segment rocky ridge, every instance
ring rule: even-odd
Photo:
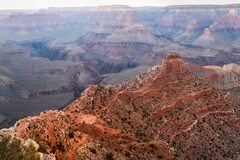
[[[240,142],[239,99],[226,92],[215,88],[207,81],[193,74],[185,67],[186,65],[177,54],[169,54],[163,61],[162,65],[156,67],[144,75],[138,76],[135,80],[129,81],[119,86],[91,86],[85,90],[79,98],[60,111],[46,111],[35,117],[28,117],[19,121],[11,132],[15,136],[25,140],[30,138],[35,140],[38,144],[44,148],[43,153],[52,153],[59,159],[228,159],[238,159],[240,155],[240,146],[238,142]]]
[[[215,87],[219,89],[227,90],[230,91],[234,91],[231,93],[234,93],[239,94],[240,82],[240,66],[232,63],[233,64],[226,64],[221,67],[219,66],[205,66],[201,67],[188,64],[185,65],[185,68],[196,75],[202,77],[208,81]]]

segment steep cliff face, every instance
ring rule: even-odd
[[[230,9],[228,14],[224,16],[220,17],[214,21],[214,22],[210,27],[211,30],[215,32],[220,31],[222,31],[228,29],[238,29],[239,31],[240,27],[240,16],[237,11],[237,9],[233,9],[235,8],[231,9]]]
[[[222,67],[216,66],[205,66],[203,67],[199,70],[195,72],[198,75],[204,77],[204,78],[212,83],[214,87],[228,91],[238,96],[240,95],[240,71],[239,73],[240,66],[236,64],[227,64]]]
[[[178,55],[174,54],[169,54],[163,61],[162,65],[156,67],[144,75],[138,76],[135,80],[129,81],[119,86],[91,86],[85,90],[79,98],[67,106],[61,111],[46,111],[35,117],[28,117],[19,121],[13,131],[16,136],[26,140],[32,138],[45,148],[44,152],[55,154],[58,159],[228,159],[238,159],[240,155],[239,151],[240,147],[239,140],[240,142],[239,100],[226,92],[216,89],[203,79],[196,76],[187,70],[184,63]]]
[[[0,22],[0,26],[1,28],[5,28],[20,29],[24,28],[25,29],[31,29],[38,28],[44,26],[49,26],[64,25],[64,20],[61,16],[54,14],[42,14],[34,13],[36,14],[22,15],[12,15],[8,18],[3,20]]]
[[[77,97],[87,86],[109,81],[103,80],[106,74],[115,74],[121,71],[126,71],[137,67],[158,65],[164,58],[168,50],[179,52],[182,57],[189,62],[200,65],[222,65],[230,63],[240,64],[240,38],[239,21],[240,5],[208,6],[183,6],[161,7],[138,7],[116,6],[69,8],[53,8],[31,11],[8,11],[7,15],[1,16],[5,11],[0,11],[0,128],[12,126],[21,116],[38,114],[43,110],[61,108]],[[209,69],[207,79],[212,81],[216,85],[240,94],[239,79],[235,74]],[[133,73],[125,72],[127,76],[115,79],[125,80],[133,77],[128,75]],[[135,75],[140,72],[143,70],[135,70]]]
[[[204,77],[209,81],[213,83],[212,84],[218,88],[223,89],[229,89],[236,88],[240,87],[240,66],[236,64],[227,64],[222,67],[216,66],[205,66],[200,69],[197,74]]]

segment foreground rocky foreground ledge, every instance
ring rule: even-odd
[[[1,131],[1,135],[9,134],[25,141],[31,139],[37,142],[45,156],[52,154],[58,159],[63,160],[80,160],[90,159],[95,160],[110,159],[164,159],[168,160],[173,159],[234,159],[236,160],[240,158],[240,122],[239,99],[226,92],[215,88],[208,82],[202,78],[193,74],[187,69],[185,64],[177,54],[169,54],[163,61],[161,65],[151,69],[147,74],[139,76],[134,80],[125,83],[119,86],[91,86],[85,90],[79,98],[60,111],[46,111],[37,116],[25,118],[17,122],[15,126],[10,129]],[[48,158],[54,159],[54,156]]]

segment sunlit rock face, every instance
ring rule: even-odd
[[[167,55],[165,59],[163,60],[162,67],[165,69],[166,73],[177,72],[182,71],[183,69],[183,61],[182,61],[180,56],[178,54],[174,53],[169,53],[171,54]]]
[[[166,56],[161,65],[155,67],[145,74],[138,77],[119,86],[98,86],[96,85],[88,87],[77,100],[68,105],[62,111],[46,111],[37,116],[27,118],[20,120],[14,128],[10,132],[16,136],[26,140],[30,138],[38,141],[38,143],[45,146],[47,154],[53,153],[57,158],[76,159],[83,159],[87,157],[90,159],[103,159],[107,157],[111,157],[117,159],[146,159],[196,159],[217,158],[224,159],[228,158],[237,159],[240,146],[238,142],[240,139],[239,134],[239,99],[237,99],[227,92],[214,88],[209,82],[191,73],[190,68],[177,54],[171,53]],[[191,66],[192,71],[195,67]],[[212,152],[205,151],[210,149]]]
[[[231,63],[240,64],[239,5],[205,6],[181,6],[159,7],[133,7],[118,5],[116,6],[84,7],[80,8],[52,8],[30,11],[6,11],[0,11],[0,128],[12,126],[21,116],[38,114],[45,109],[57,109],[61,108],[79,96],[84,89],[91,85],[107,83],[109,79],[119,84],[126,80],[132,79],[137,75],[145,72],[153,66],[158,65],[164,58],[168,51],[176,52],[187,62],[204,66],[223,66]],[[240,93],[238,85],[238,79],[236,74],[211,71],[208,70],[207,79],[213,82],[216,87]],[[176,58],[168,61],[175,62],[166,65],[165,75],[170,71],[182,72],[181,62]]]

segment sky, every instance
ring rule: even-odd
[[[0,0],[0,9],[35,9],[53,7],[77,7],[88,6],[109,5],[116,5],[120,4],[132,6],[161,6],[174,5],[195,4],[227,4],[240,3],[240,0]]]

